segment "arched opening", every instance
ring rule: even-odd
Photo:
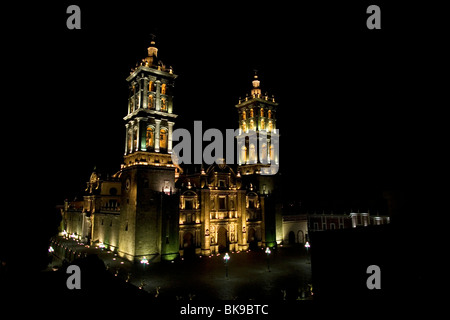
[[[256,149],[254,144],[250,144],[249,153],[249,159],[251,163],[257,162],[256,161]]]
[[[274,161],[275,156],[274,153],[274,147],[272,144],[270,147],[270,152],[269,150],[270,154],[270,160],[271,162]]]
[[[164,98],[162,98],[161,101],[161,110],[163,111],[167,111],[167,100]]]
[[[138,149],[137,136],[137,129],[136,127],[133,131],[133,150],[137,150]]]
[[[154,99],[152,94],[150,94],[148,98],[148,109],[153,109],[154,107]]]
[[[195,251],[194,240],[193,234],[190,232],[185,232],[183,235],[183,256],[187,257],[191,257],[195,255]]]
[[[297,242],[301,244],[305,242],[304,239],[304,234],[302,230],[298,230],[297,233]]]
[[[241,150],[240,159],[242,164],[245,164],[247,160],[247,149],[244,144],[241,148]]]
[[[127,145],[128,149],[128,153],[132,153],[133,152],[132,143],[132,130],[129,130],[128,133],[128,140]]]
[[[146,136],[146,146],[147,150],[148,150],[154,147],[154,129],[151,127],[147,127]]]
[[[253,250],[257,249],[257,244],[256,233],[254,228],[249,228],[248,231],[248,239],[249,249]]]
[[[260,161],[261,163],[265,163],[269,162],[267,160],[267,146],[268,145],[264,144],[261,146],[260,157]]]
[[[247,127],[246,126],[246,121],[243,121],[242,124],[242,131],[245,132],[246,132]]]
[[[228,248],[227,244],[228,244],[227,236],[227,232],[226,228],[222,227],[220,227],[218,231],[218,237],[217,241],[219,252],[226,252]]]
[[[294,245],[296,243],[295,239],[295,235],[294,231],[290,231],[288,235],[288,242],[290,245]]]
[[[160,149],[167,149],[167,130],[165,129],[161,129],[160,132],[160,138],[159,142],[160,146]]]

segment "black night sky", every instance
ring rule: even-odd
[[[423,104],[424,94],[420,89],[419,77],[427,71],[420,63],[429,39],[422,28],[407,23],[410,8],[377,1],[382,8],[382,30],[367,30],[365,10],[370,3],[355,1],[343,3],[254,2],[244,6],[242,2],[197,3],[153,2],[83,2],[77,2],[81,9],[81,30],[67,30],[66,25],[68,2],[40,3],[9,11],[12,18],[8,24],[10,45],[3,50],[12,57],[6,71],[15,77],[13,101],[22,101],[23,107],[6,109],[5,119],[22,128],[14,136],[24,142],[19,149],[10,132],[6,144],[11,151],[9,158],[18,169],[12,170],[20,195],[31,194],[26,204],[33,208],[57,205],[80,194],[95,165],[100,172],[112,174],[119,170],[124,150],[124,124],[122,118],[126,115],[128,91],[126,78],[136,63],[146,56],[152,33],[156,34],[160,58],[178,74],[173,111],[179,115],[175,128],[190,128],[194,120],[203,120],[203,128],[237,128],[236,103],[250,91],[254,69],[258,70],[263,92],[273,94],[279,104],[277,126],[280,131],[282,188],[286,203],[300,203],[303,210],[320,210],[379,209],[382,214],[388,209],[383,192],[398,194],[414,187],[418,179],[417,166],[410,164],[423,154],[416,144],[425,126],[414,110]],[[49,219],[42,215],[36,221],[44,226]]]
[[[122,159],[124,140],[123,118],[125,114],[128,89],[125,79],[130,69],[145,56],[151,33],[157,33],[160,58],[178,74],[174,107],[179,117],[175,127],[191,128],[194,120],[203,120],[203,128],[237,128],[237,115],[234,105],[250,91],[253,70],[258,68],[263,91],[275,96],[280,105],[277,117],[281,136],[281,170],[286,197],[312,209],[365,209],[382,205],[382,191],[400,188],[407,174],[405,164],[408,140],[405,128],[408,107],[404,98],[405,82],[408,62],[399,47],[403,41],[401,29],[388,30],[392,27],[389,13],[383,18],[384,28],[377,33],[366,30],[363,6],[348,5],[285,7],[260,6],[253,8],[225,5],[218,8],[198,6],[180,8],[156,7],[152,5],[94,6],[85,4],[82,9],[82,30],[65,30],[65,14],[61,18],[63,26],[51,28],[40,47],[49,49],[47,70],[51,73],[49,86],[55,95],[48,106],[51,111],[48,135],[52,145],[50,158],[55,176],[55,201],[62,202],[65,197],[72,198],[87,180],[94,166],[104,172],[114,173],[118,170]]]

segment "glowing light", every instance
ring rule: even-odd
[[[52,246],[50,246],[48,250],[48,252],[52,253],[53,251],[54,253],[54,250]]]
[[[230,258],[231,257],[227,254],[229,253],[225,253],[225,255],[223,259],[227,262]]]
[[[309,242],[306,242],[304,246],[306,247],[304,248],[310,248],[310,246]]]
[[[268,246],[265,251],[266,254],[270,254],[271,252]]]
[[[103,242],[100,242],[98,246],[98,247],[102,249],[106,247]]]
[[[141,260],[140,263],[146,265],[150,264],[148,263],[150,262],[146,259],[145,255]]]

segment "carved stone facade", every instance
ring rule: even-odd
[[[264,201],[266,196],[257,194],[252,187],[244,188],[240,174],[235,172],[231,167],[225,164],[213,164],[205,172],[202,168],[200,173],[181,176],[176,185],[180,194],[180,219],[179,223],[180,251],[181,255],[194,253],[208,255],[226,251],[239,251],[246,250],[250,247],[256,248],[265,242],[264,225]]]

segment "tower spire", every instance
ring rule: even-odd
[[[150,34],[151,40],[150,45],[147,50],[148,50],[148,56],[151,57],[157,57],[158,49],[156,46],[156,40],[155,42],[156,36],[155,34]]]
[[[260,82],[258,79],[258,70],[254,70],[255,74],[254,75],[254,79],[252,82],[253,87],[251,91],[252,96],[255,97],[260,97],[261,95]]]

